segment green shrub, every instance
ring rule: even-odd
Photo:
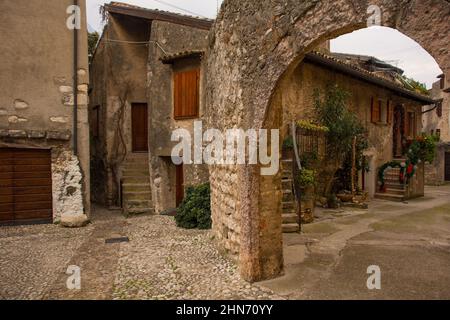
[[[305,187],[312,186],[315,184],[315,172],[314,170],[304,169],[302,170],[301,170],[298,176],[298,182],[301,187]]]
[[[189,229],[210,229],[212,225],[210,201],[210,184],[203,184],[193,187],[188,187],[186,191],[186,196],[185,198],[177,210],[175,218],[178,227]]]

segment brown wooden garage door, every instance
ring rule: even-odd
[[[51,168],[51,156],[49,150],[21,149],[0,148],[0,224],[15,224],[45,222],[52,222],[52,191]]]

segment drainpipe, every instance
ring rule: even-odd
[[[74,50],[73,61],[73,91],[74,98],[73,121],[73,151],[75,155],[78,155],[78,113],[77,115],[78,107],[78,30],[76,27],[72,30],[74,31],[73,35],[73,39],[74,43],[73,46]],[[78,0],[73,0],[73,5],[78,7]]]

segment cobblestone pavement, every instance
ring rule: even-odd
[[[60,274],[66,272],[69,261],[93,230],[93,225],[80,229],[65,229],[55,225],[38,225],[30,226],[0,227],[0,299],[41,299],[46,291],[51,287]]]
[[[271,290],[247,283],[239,278],[235,264],[219,255],[208,231],[177,229],[172,217],[152,216],[144,216],[126,219],[116,212],[111,212],[97,208],[93,223],[82,229],[67,229],[54,225],[11,227],[0,227],[0,299],[247,299],[278,299]],[[65,285],[68,277],[65,273],[69,265],[78,265],[81,269],[81,290],[69,291]],[[104,244],[107,238],[126,236],[130,238],[130,243],[114,244]]]

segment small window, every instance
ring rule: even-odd
[[[381,110],[382,102],[373,98],[372,97],[371,108],[371,122],[373,123],[377,123],[381,122]]]
[[[200,70],[198,69],[193,70],[174,73],[174,118],[177,119],[196,118],[199,114],[199,80]]]
[[[440,129],[436,129],[436,135],[439,139],[441,136],[441,130]]]
[[[437,101],[437,105],[436,112],[438,117],[442,117],[442,100],[438,102]]]
[[[386,123],[388,124],[392,124],[393,114],[392,102],[389,100],[387,101],[386,114],[386,118],[387,116]]]

